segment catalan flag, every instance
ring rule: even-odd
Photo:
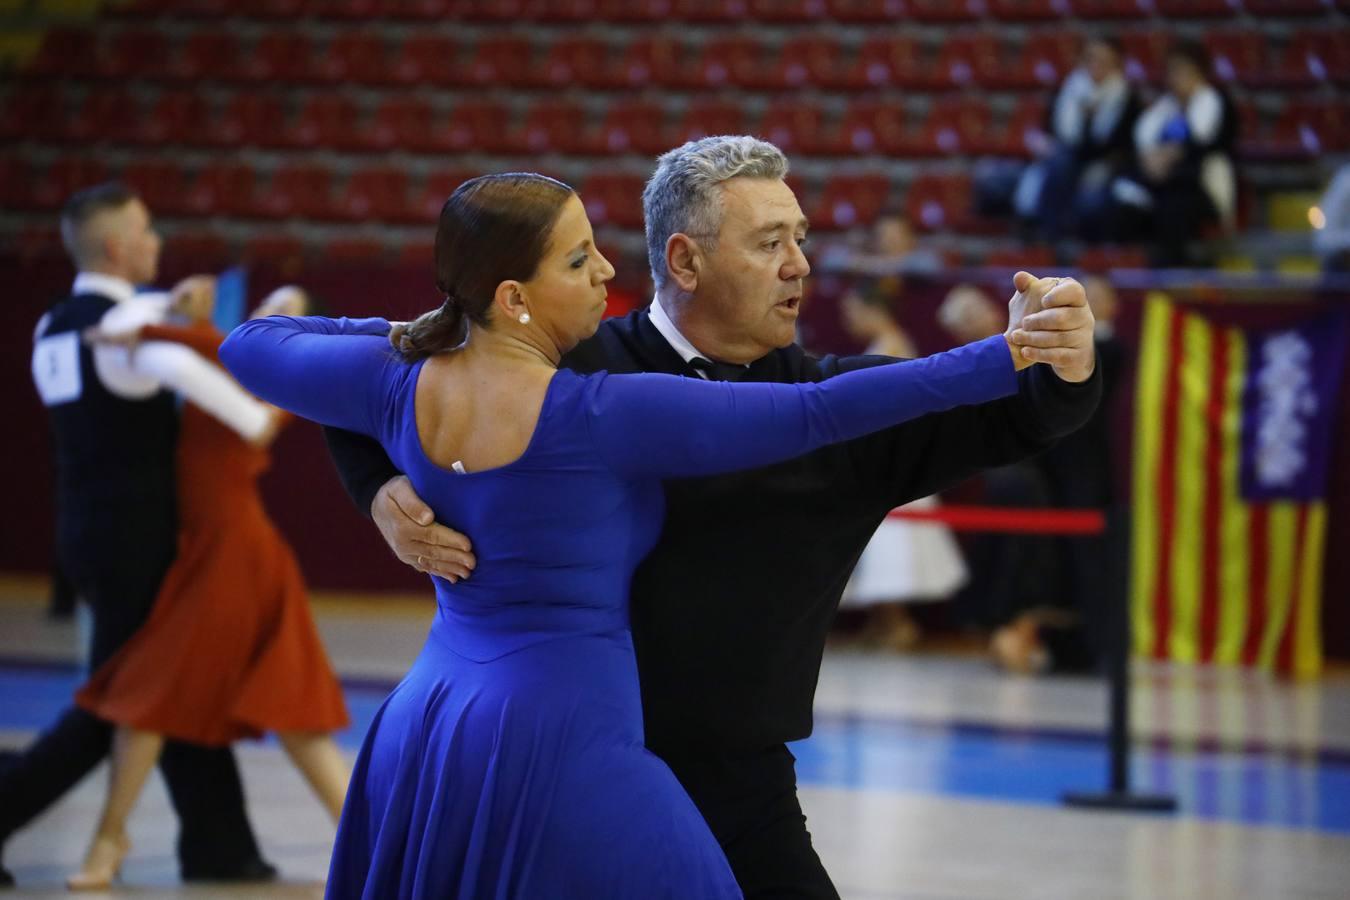
[[[1320,316],[1295,327],[1263,332],[1216,326],[1201,313],[1175,305],[1163,294],[1148,296],[1141,333],[1136,410],[1133,485],[1133,532],[1130,592],[1135,651],[1141,655],[1178,661],[1249,665],[1303,677],[1318,674],[1321,666],[1320,608],[1327,514],[1325,497],[1337,386],[1346,351],[1348,318],[1342,313]]]

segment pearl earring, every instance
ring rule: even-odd
[[[527,325],[531,320],[531,315],[527,312],[523,312],[519,317],[518,321],[523,325]]]

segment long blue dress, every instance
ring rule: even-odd
[[[439,608],[427,642],[410,672],[382,705],[359,754],[340,823],[327,888],[331,898],[729,898],[742,896],[723,854],[701,816],[666,765],[644,748],[639,690],[628,620],[629,581],[639,561],[655,544],[663,522],[662,478],[707,475],[776,462],[930,412],[996,399],[1018,389],[1010,356],[1001,336],[922,360],[866,369],[816,384],[729,384],[653,374],[581,376],[563,369],[551,379],[531,442],[516,462],[467,475],[440,467],[425,455],[418,436],[413,395],[422,364],[405,364],[389,349],[387,321],[277,317],[246,322],[227,339],[220,358],[249,391],[303,417],[376,437],[442,522],[473,537],[478,564],[471,578],[456,584],[433,578]]]

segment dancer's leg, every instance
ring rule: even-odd
[[[340,817],[350,778],[350,770],[330,735],[325,733],[299,732],[284,732],[277,735],[291,759],[327,808],[336,822]]]
[[[98,826],[81,870],[67,881],[72,889],[101,889],[110,884],[129,848],[129,841],[126,834],[126,823],[162,750],[163,738],[158,734],[121,727],[114,733],[108,790]]]

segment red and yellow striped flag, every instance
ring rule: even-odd
[[[1131,608],[1136,653],[1176,661],[1250,665],[1300,676],[1317,675],[1321,666],[1320,607],[1327,512],[1324,489],[1326,450],[1308,449],[1327,430],[1299,418],[1320,415],[1328,417],[1335,404],[1316,396],[1315,365],[1339,367],[1344,347],[1317,354],[1322,342],[1313,329],[1260,337],[1235,328],[1218,327],[1199,314],[1175,306],[1162,294],[1148,297],[1141,333],[1134,448]]]

